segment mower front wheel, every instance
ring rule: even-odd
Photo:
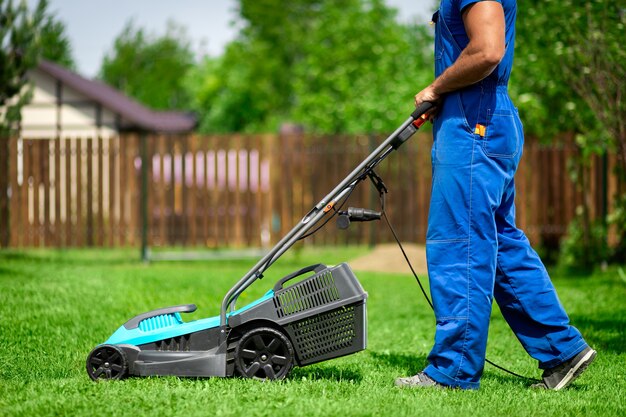
[[[114,345],[100,345],[91,351],[87,359],[86,368],[89,376],[93,381],[106,380],[118,380],[127,376],[128,370],[128,361],[126,355],[122,349]]]
[[[243,377],[264,380],[271,380],[284,379],[289,373],[293,367],[294,363],[294,352],[292,344],[286,336],[279,331],[269,327],[260,327],[248,331],[242,336],[237,345],[235,351],[235,366],[238,373]]]

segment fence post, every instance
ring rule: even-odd
[[[148,204],[147,206],[148,198],[148,166],[147,143],[147,133],[143,130],[140,134],[140,148],[141,170],[140,205],[141,233],[141,259],[144,263],[149,261],[148,252]]]
[[[9,186],[10,182],[9,177],[9,166],[11,162],[9,159],[9,144],[10,138],[3,135],[0,138],[0,248],[7,248],[10,240],[10,232],[9,228],[10,224],[9,215]]]

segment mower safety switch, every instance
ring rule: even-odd
[[[349,207],[347,211],[340,211],[337,220],[337,227],[340,229],[347,229],[351,222],[363,222],[377,220],[381,219],[382,214],[383,213],[368,209]]]

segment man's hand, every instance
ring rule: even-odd
[[[437,112],[437,105],[440,99],[440,95],[436,93],[436,92],[432,84],[431,85],[419,92],[415,97],[415,106],[416,108],[424,102],[430,102],[435,105],[432,109],[427,112],[428,117],[431,122],[433,122],[433,119]]]

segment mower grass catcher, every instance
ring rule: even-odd
[[[313,229],[324,217],[339,214],[341,229],[351,221],[368,221],[380,218],[380,214],[370,210],[350,208],[346,212],[338,211],[360,181],[370,178],[381,194],[384,185],[373,169],[394,150],[411,137],[426,120],[425,114],[431,107],[431,103],[423,103],[411,116],[319,203],[224,296],[219,316],[187,322],[182,321],[181,314],[195,311],[197,307],[193,304],[162,308],[138,315],[128,321],[112,334],[106,342],[94,348],[88,356],[86,366],[88,375],[94,380],[121,379],[128,376],[172,375],[193,377],[232,376],[271,380],[285,378],[295,365],[302,366],[354,353],[366,348],[366,293],[347,263],[332,267],[321,264],[306,267],[279,280],[263,297],[239,309],[235,308],[237,297],[253,283],[285,252],[298,241],[314,233],[323,226]]]

